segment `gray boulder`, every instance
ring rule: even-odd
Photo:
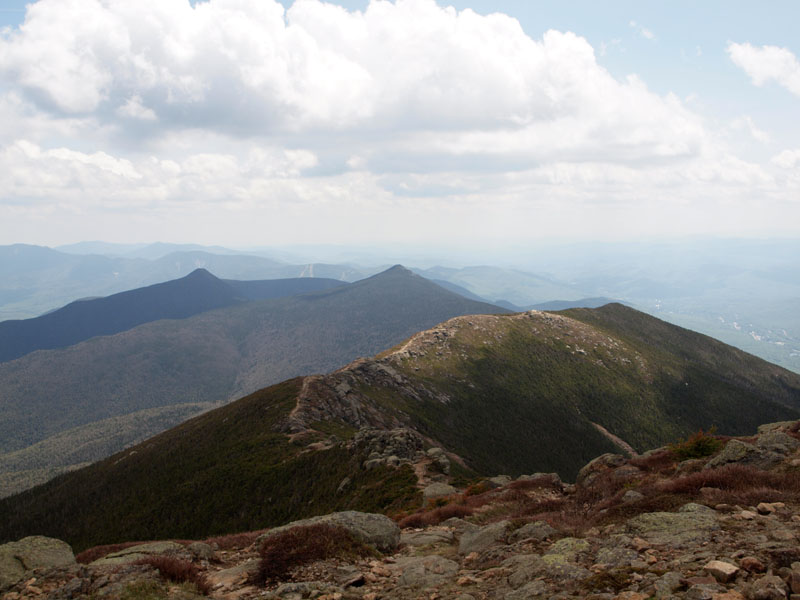
[[[704,469],[711,469],[720,467],[729,464],[738,464],[751,466],[762,469],[767,469],[783,461],[783,455],[770,451],[739,440],[733,439],[728,442],[720,453],[709,461],[706,465]]]
[[[509,484],[512,480],[510,476],[506,475],[499,475],[492,477],[488,478],[486,481],[490,488],[497,488],[502,487]]]
[[[460,538],[458,554],[465,555],[475,552],[480,552],[497,542],[505,542],[508,532],[511,527],[511,523],[506,520],[490,524],[473,531],[465,531]]]
[[[663,512],[645,513],[629,519],[625,525],[630,534],[641,537],[651,543],[661,545],[668,545],[679,547],[698,543],[707,540],[709,533],[720,528],[717,518],[716,512],[700,505],[691,504],[684,506],[678,513]]]
[[[295,527],[319,524],[327,524],[342,527],[363,543],[371,546],[383,552],[393,551],[398,546],[400,538],[400,530],[394,522],[384,515],[351,511],[344,511],[297,521],[273,529],[258,537],[259,542],[263,541],[276,534]]]
[[[403,570],[397,584],[401,587],[407,587],[428,589],[455,575],[459,569],[458,563],[438,555],[427,555],[429,556],[402,558],[397,560],[397,565]]]
[[[782,431],[769,431],[758,436],[756,440],[756,446],[761,449],[785,455],[789,454],[800,448],[800,441],[793,437]]]
[[[457,493],[457,489],[452,486],[444,483],[432,483],[423,489],[423,496],[425,500],[440,497],[449,496]]]
[[[545,582],[540,580],[535,580],[526,584],[519,589],[508,593],[505,595],[504,600],[535,600],[549,598],[550,594],[549,588]]]
[[[758,426],[757,431],[758,434],[761,434],[773,431],[785,430],[787,429],[796,423],[796,421],[783,421],[779,422],[776,422],[765,424]]]
[[[95,566],[102,566],[128,564],[147,557],[157,555],[176,555],[191,554],[182,545],[175,542],[167,541],[159,541],[157,542],[145,543],[129,547],[119,551],[111,553],[90,563]]]
[[[509,537],[509,542],[516,543],[528,539],[533,539],[537,541],[542,541],[550,537],[556,536],[559,532],[544,521],[536,521],[525,525],[514,531]]]
[[[437,544],[449,544],[453,542],[455,538],[454,533],[448,530],[434,529],[430,529],[422,531],[405,533],[401,534],[400,542],[405,545],[412,546],[425,546]]]
[[[42,536],[30,536],[17,541],[0,545],[0,590],[7,589],[23,579],[35,569],[40,569],[66,566],[75,563],[75,558],[70,546],[61,540]]]
[[[624,456],[617,454],[607,453],[595,458],[580,469],[576,481],[576,485],[586,487],[591,486],[598,476],[602,473],[623,466],[626,461]]]

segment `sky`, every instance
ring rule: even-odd
[[[693,236],[773,238],[800,237],[800,7],[794,0],[759,3],[736,1],[562,1],[308,0],[136,0],[0,0],[0,242],[54,245],[97,239],[121,242],[189,242],[243,247],[294,244],[321,244],[489,247],[557,241],[677,239]]]

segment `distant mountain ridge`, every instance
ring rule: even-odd
[[[107,297],[74,302],[62,308],[32,319],[0,321],[0,362],[12,360],[36,350],[67,347],[98,335],[110,335],[131,329],[137,325],[162,319],[181,319],[209,310],[234,304],[242,300],[234,287],[218,279],[204,269],[197,269],[183,278],[116,294]]]
[[[0,321],[0,362],[13,360],[36,350],[64,348],[99,335],[111,335],[131,329],[139,325],[163,319],[183,319],[210,310],[234,305],[241,302],[288,296],[328,289],[343,284],[336,280],[313,278],[252,281],[220,280],[205,269],[199,268],[183,278],[123,292],[106,297],[76,301],[39,317],[23,320]]]
[[[447,320],[370,359],[360,359],[327,375],[290,379],[205,414],[100,463],[60,477],[27,493],[0,501],[0,539],[14,539],[37,532],[65,539],[79,548],[122,540],[164,538],[196,539],[219,533],[267,527],[310,515],[346,509],[389,511],[403,508],[417,492],[415,473],[395,456],[383,456],[364,440],[404,436],[444,450],[452,477],[466,482],[473,476],[554,471],[571,481],[587,459],[606,452],[641,451],[715,425],[721,434],[749,434],[756,423],[800,418],[800,376],[704,336],[669,324],[629,308],[613,304],[597,309],[574,309],[560,313],[530,312],[511,315],[468,315]],[[397,271],[390,276],[408,284],[407,277]]]
[[[173,251],[165,255],[153,254],[154,259],[113,255],[109,256],[94,254],[70,254],[39,246],[15,244],[8,246],[0,246],[0,321],[11,319],[25,319],[38,316],[58,308],[79,298],[106,296],[183,277],[199,268],[204,268],[222,279],[257,280],[309,277],[354,281],[376,273],[382,269],[366,269],[345,265],[313,264],[290,264],[264,257],[241,254],[216,254],[203,250]]]
[[[0,465],[3,453],[18,451],[68,430],[116,416],[176,404],[223,403],[273,383],[301,374],[334,370],[359,356],[368,356],[442,320],[462,314],[506,311],[498,307],[465,299],[399,266],[367,279],[296,296],[237,303],[183,319],[154,321],[114,335],[96,337],[63,349],[38,351],[0,365]],[[249,290],[251,294],[261,294],[265,290]]]

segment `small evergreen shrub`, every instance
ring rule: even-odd
[[[722,448],[723,442],[714,436],[714,427],[706,434],[702,429],[695,433],[685,440],[669,445],[669,449],[672,453],[676,460],[681,461],[691,459],[703,458],[714,454]]]
[[[260,563],[254,582],[263,586],[271,584],[286,578],[292,570],[315,561],[334,558],[349,559],[377,555],[376,551],[358,540],[344,528],[326,524],[312,524],[314,525],[299,526],[280,532],[267,538],[260,549]]]

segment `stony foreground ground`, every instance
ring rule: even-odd
[[[214,538],[202,542],[166,541],[100,549],[74,557],[66,543],[37,536],[0,546],[0,588],[3,599],[38,598],[52,600],[118,598],[122,600],[187,599],[207,596],[228,600],[262,598],[337,600],[394,598],[436,600],[450,597],[463,600],[581,598],[601,600],[691,599],[696,600],[800,600],[800,422],[765,425],[751,438],[728,439],[699,436],[671,449],[664,448],[641,456],[604,455],[583,468],[575,485],[565,485],[553,474],[525,475],[515,480],[500,476],[457,491],[443,481],[426,481],[426,508],[393,521],[383,516],[344,512],[315,521],[331,522],[377,550],[366,558],[327,558],[287,570],[282,579],[264,586],[253,583],[259,562],[259,547],[279,530]],[[204,585],[172,582],[154,565],[137,562],[163,556],[192,567]],[[707,455],[686,458],[681,452]]]

